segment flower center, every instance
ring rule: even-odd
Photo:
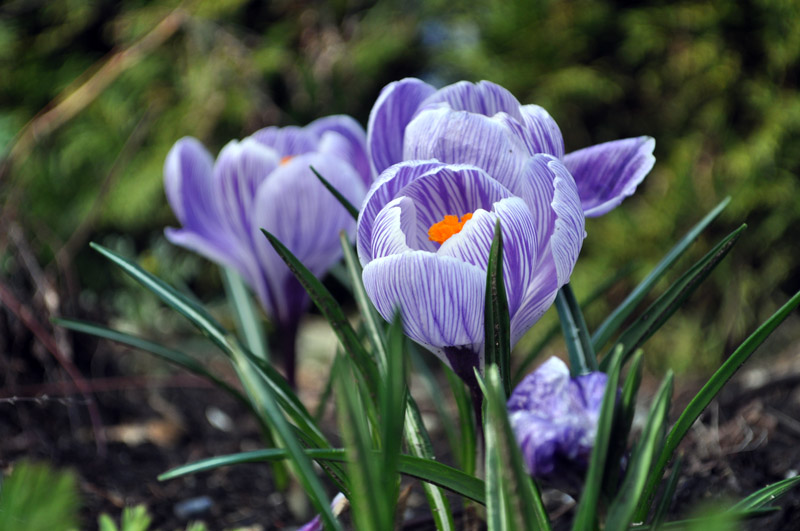
[[[445,215],[442,220],[432,225],[428,230],[429,240],[442,244],[453,235],[461,231],[464,225],[474,215],[471,213],[467,213],[461,216],[461,220],[455,215]]]
[[[291,161],[294,157],[293,155],[289,155],[282,157],[280,161],[280,166],[285,165]]]

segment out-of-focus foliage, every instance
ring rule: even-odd
[[[9,2],[0,7],[0,155],[20,144],[19,132],[57,97],[105,75],[100,66],[113,53],[132,48],[161,28],[160,41],[129,61],[96,93],[77,102],[78,112],[53,131],[36,134],[27,149],[19,149],[0,181],[0,214],[17,219],[28,230],[44,260],[50,260],[71,237],[75,246],[100,233],[125,232],[140,245],[152,241],[148,234],[174,222],[163,195],[161,167],[170,145],[185,134],[198,137],[216,152],[228,139],[242,137],[265,125],[304,124],[325,114],[348,113],[364,123],[382,85],[411,74],[440,85],[460,79],[489,79],[508,87],[522,102],[543,104],[560,123],[569,150],[620,137],[648,134],[657,139],[656,167],[635,196],[606,217],[588,221],[586,246],[572,283],[579,297],[630,262],[638,264],[631,279],[616,286],[607,302],[596,305],[587,315],[591,327],[617,303],[680,235],[728,194],[734,199],[718,226],[697,246],[702,250],[743,220],[751,225],[736,250],[689,306],[650,342],[648,361],[669,355],[673,369],[710,353],[709,367],[798,287],[796,244],[800,239],[800,95],[796,89],[800,70],[800,7],[790,0],[633,3],[591,0],[455,0],[420,3],[357,0],[260,2],[239,0],[143,3],[73,0],[62,2]],[[97,265],[82,265],[80,272],[89,287],[102,282]],[[172,30],[158,25],[171,15],[178,21]]]
[[[48,531],[77,529],[79,524],[78,513],[80,502],[76,476],[71,470],[56,470],[46,463],[37,463],[21,460],[14,464],[10,474],[4,478],[0,474],[0,531],[9,531],[21,529],[32,531]]]

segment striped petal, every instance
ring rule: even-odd
[[[306,299],[304,292],[298,297],[297,286],[291,273],[260,232],[261,227],[273,234],[317,277],[327,271],[341,256],[338,232],[344,230],[352,236],[355,226],[352,217],[312,173],[309,166],[313,166],[331,182],[349,201],[358,204],[364,193],[362,181],[353,168],[345,162],[316,153],[310,153],[295,158],[276,169],[257,191],[253,231],[256,249],[268,287],[264,302],[274,309],[274,313],[281,322],[292,322],[305,308]]]
[[[284,127],[270,126],[257,131],[251,136],[257,141],[265,145],[274,149],[280,157],[294,156],[310,152],[315,150],[317,145],[318,135],[306,128],[291,126]]]
[[[339,157],[348,162],[353,166],[362,178],[364,185],[368,187],[372,181],[372,175],[366,149],[366,134],[361,125],[350,116],[342,115],[335,115],[317,119],[306,127],[321,140],[317,151]],[[333,136],[328,133],[334,133],[342,140],[329,144],[325,137]]]
[[[452,256],[486,270],[490,251],[493,240],[496,220],[500,220],[503,237],[503,271],[510,315],[515,315],[533,275],[533,270],[536,265],[534,223],[529,210],[524,202],[520,198],[512,197],[495,203],[491,212],[479,209],[459,232],[444,242],[438,252],[438,256]]]
[[[484,337],[483,323],[485,290],[485,270],[452,257],[442,257],[423,251],[413,251],[372,260],[363,270],[364,287],[379,313],[387,320],[391,320],[397,310],[401,312],[405,332],[412,339],[430,350],[450,365],[445,349],[449,349],[450,353],[457,349],[467,354],[482,356]]]
[[[406,127],[413,117],[422,101],[435,92],[434,88],[421,80],[412,78],[407,78],[400,81],[391,83],[383,89],[371,111],[368,124],[367,141],[368,152],[374,174],[378,175],[390,166],[403,160],[403,140]]]
[[[498,113],[505,113],[518,120],[522,120],[519,101],[506,89],[494,83],[485,80],[477,83],[463,81],[444,87],[426,99],[419,108],[422,110],[439,107],[441,104],[445,104],[450,108],[457,111],[464,111],[490,117]]]
[[[599,144],[570,153],[563,158],[565,164],[574,177],[577,184],[583,208],[587,217],[595,217],[605,214],[617,206],[627,197],[631,195],[653,167],[655,160],[653,153],[656,141],[647,135]]]
[[[406,186],[428,172],[444,166],[445,165],[437,161],[408,161],[395,165],[384,171],[372,185],[363,203],[359,214],[357,236],[357,250],[362,267],[372,259],[371,248],[374,220],[383,207],[388,203],[400,195],[400,191]]]
[[[374,230],[371,242],[371,254],[374,259],[413,250],[409,245],[409,241],[414,242],[418,240],[416,222],[416,208],[412,200],[406,197],[399,197],[388,204],[381,210],[374,222]]]
[[[549,113],[543,108],[537,105],[530,104],[521,107],[526,132],[525,139],[526,143],[529,147],[531,154],[540,153],[549,154],[557,158],[563,158],[564,154],[564,142],[560,129],[555,121]]]
[[[512,133],[506,124],[508,118],[501,114],[491,118],[463,111],[454,111],[448,108],[440,108],[425,111],[419,114],[407,127],[403,155],[405,159],[435,159],[445,163],[458,164],[471,164],[481,168],[511,191],[519,189],[520,181],[529,153],[523,142]]]

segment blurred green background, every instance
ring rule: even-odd
[[[162,229],[176,223],[164,198],[161,170],[167,151],[178,138],[192,134],[216,153],[230,138],[241,138],[266,125],[304,124],[322,115],[347,113],[365,125],[374,98],[387,82],[414,75],[439,86],[462,79],[488,79],[507,87],[523,102],[544,105],[559,123],[569,151],[602,141],[645,134],[656,137],[656,167],[633,197],[607,216],[587,221],[588,237],[573,280],[579,298],[626,266],[631,273],[588,311],[590,328],[622,299],[689,227],[729,194],[733,203],[668,277],[670,281],[728,232],[744,221],[751,227],[711,279],[645,348],[651,369],[709,370],[799,287],[800,225],[800,3],[789,0],[678,2],[467,0],[397,1],[254,1],[234,0],[171,2],[68,0],[57,2],[12,0],[0,6],[0,278],[9,283],[24,276],[20,248],[29,248],[60,295],[61,314],[101,313],[126,319],[141,328],[170,328],[147,294],[130,294],[111,266],[86,248],[93,239],[138,255],[145,266],[171,282],[190,284],[206,301],[218,294],[219,280],[210,263],[164,243]],[[769,350],[776,352],[800,337],[797,319],[780,329]]]

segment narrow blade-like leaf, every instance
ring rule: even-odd
[[[559,290],[555,301],[568,352],[572,376],[578,376],[598,370],[598,364],[595,353],[590,340],[587,327],[581,311],[570,285],[566,284]]]
[[[243,344],[257,356],[269,362],[269,352],[263,329],[260,322],[259,313],[252,299],[244,282],[239,274],[231,268],[221,267],[223,281],[229,304],[234,312]]]
[[[494,236],[488,259],[485,304],[485,362],[487,366],[494,364],[498,366],[506,395],[510,394],[510,322],[508,306],[503,277],[503,240],[500,222],[498,218],[495,228]]]
[[[311,165],[310,169],[321,182],[335,197],[351,215],[354,219],[358,219],[359,211],[331,184]]]
[[[400,473],[437,485],[479,503],[484,504],[484,482],[477,478],[466,474],[454,468],[434,460],[401,454],[398,461],[398,469]],[[163,481],[183,476],[215,469],[221,467],[241,464],[265,462],[288,458],[288,453],[285,449],[273,448],[220,456],[201,460],[174,468],[158,476],[159,481]],[[346,462],[345,449],[310,449],[304,450],[309,458],[317,461]]]
[[[500,468],[492,474],[499,473],[499,482],[502,489],[502,498],[495,501],[508,509],[507,518],[498,517],[503,523],[502,529],[525,530],[550,530],[550,523],[538,489],[528,473],[524,460],[509,421],[505,396],[499,370],[496,365],[486,366],[486,381],[482,382],[476,369],[476,377],[484,392],[486,413],[485,431],[487,435],[487,455],[490,442],[496,457],[486,461],[488,465]],[[497,496],[492,492],[487,492],[487,505],[491,496]]]
[[[604,394],[596,431],[595,443],[585,481],[585,486],[577,510],[573,525],[574,531],[588,531],[596,528],[597,509],[603,483],[602,478],[605,467],[613,424],[618,385],[622,363],[623,348],[619,345],[610,357],[611,361],[608,373],[607,387]]]
[[[667,417],[672,392],[673,376],[670,371],[665,379],[651,406],[647,421],[638,443],[632,454],[623,483],[609,509],[605,525],[607,529],[625,529],[630,526],[653,461],[663,443],[668,421]],[[620,463],[608,463],[612,466]]]
[[[618,339],[616,345],[624,345],[624,358],[626,358],[660,328],[707,277],[728,253],[746,228],[745,224],[744,224],[721,241],[708,253],[696,263],[683,275],[642,314]],[[608,368],[607,358],[600,365],[601,371]]]
[[[262,231],[278,254],[284,261],[311,298],[322,314],[331,325],[346,353],[352,357],[373,395],[377,395],[376,383],[378,379],[377,367],[364,348],[341,308],[327,289],[276,237],[266,231]]]
[[[644,518],[666,467],[682,439],[703,411],[740,367],[775,329],[800,303],[800,293],[799,291],[743,342],[712,376],[696,395],[682,413],[668,435],[666,442],[648,482],[642,504],[637,513],[639,520]]]
[[[700,234],[724,209],[730,202],[731,198],[727,197],[721,202],[697,224],[673,247],[647,276],[630,294],[603,322],[595,331],[592,338],[594,348],[597,352],[607,343],[637,306],[652,289],[669,268],[677,261]]]
[[[785,479],[763,488],[753,493],[742,500],[729,509],[731,512],[765,508],[772,506],[777,500],[791,489],[800,484],[800,475],[794,477]]]

